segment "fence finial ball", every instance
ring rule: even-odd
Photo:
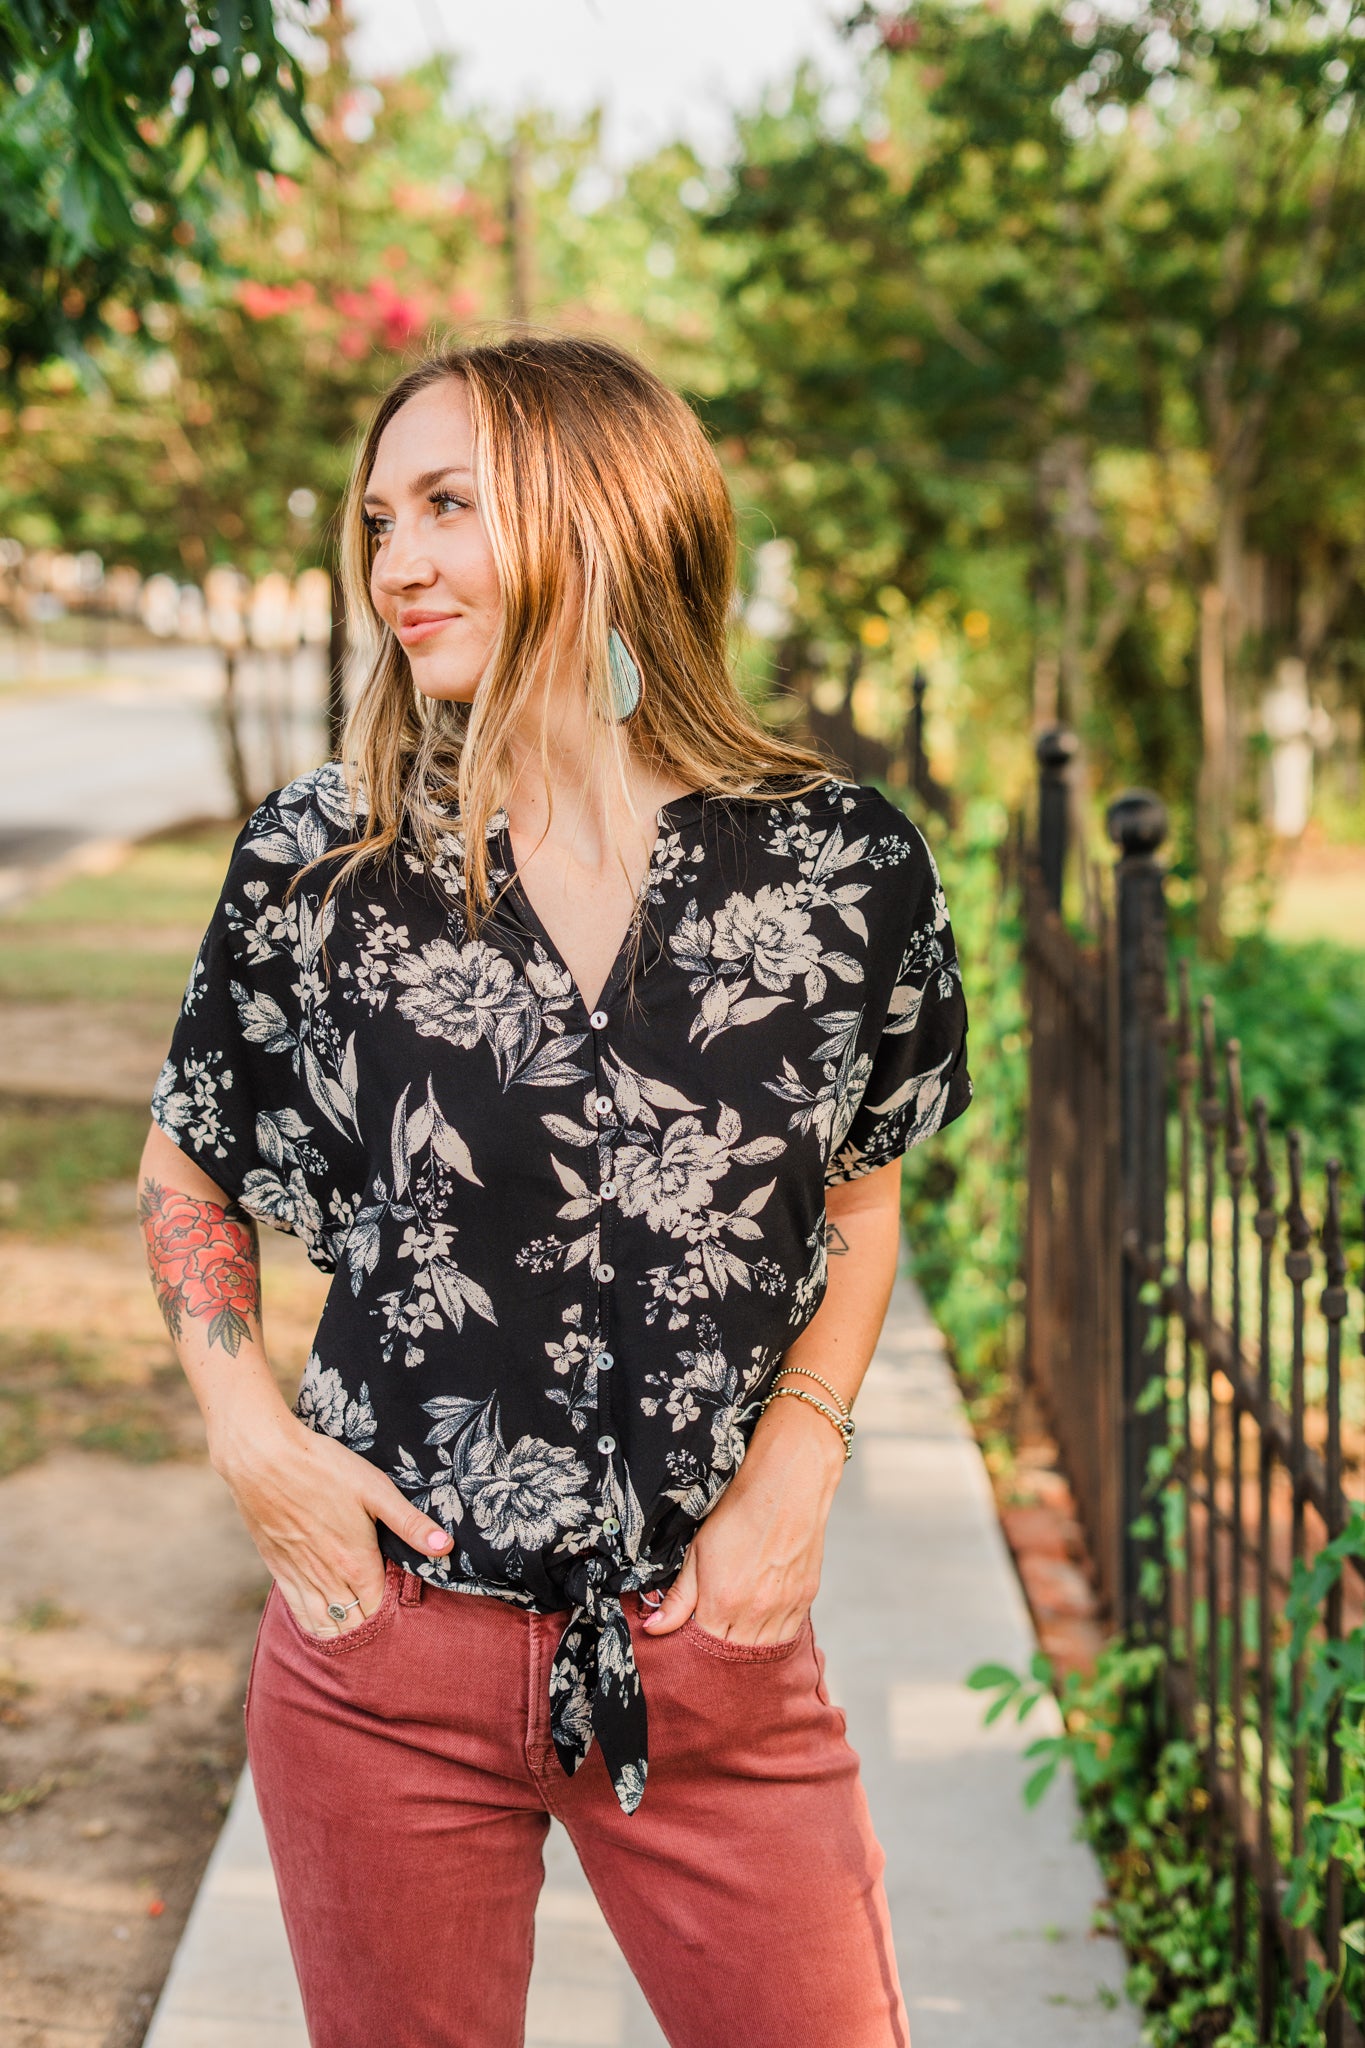
[[[1111,802],[1106,811],[1106,826],[1111,839],[1127,857],[1152,855],[1167,836],[1168,818],[1164,803],[1153,791],[1135,788],[1125,792]]]
[[[1041,767],[1055,770],[1063,768],[1077,755],[1079,744],[1076,734],[1064,725],[1054,725],[1046,728],[1039,733],[1035,741],[1035,755]]]

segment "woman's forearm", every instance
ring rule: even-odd
[[[153,1287],[178,1357],[203,1414],[210,1458],[218,1469],[251,1456],[251,1447],[270,1438],[294,1419],[273,1377],[263,1342],[258,1238],[254,1221],[154,1127],[145,1146],[139,1178],[139,1214]]]
[[[827,1191],[828,1277],[825,1295],[814,1317],[784,1354],[783,1367],[806,1367],[835,1389],[851,1408],[879,1340],[896,1275],[899,1258],[901,1162],[896,1162]],[[818,1383],[797,1374],[788,1382],[823,1400],[829,1398]],[[777,1408],[798,1411],[806,1404],[790,1399],[773,1403],[763,1420],[770,1423]],[[830,1427],[819,1413],[807,1411],[812,1426]]]
[[[434,1557],[452,1548],[451,1535],[407,1499],[390,1478],[344,1444],[309,1427],[289,1406],[274,1379],[262,1337],[259,1250],[255,1223],[154,1125],[145,1146],[140,1171],[140,1214],[152,1280],[177,1353],[204,1417],[210,1460],[231,1490],[251,1537],[297,1620],[312,1633],[342,1633],[375,1612],[384,1589],[385,1569],[374,1526],[381,1520],[408,1545]]]
[[[812,1604],[819,1586],[825,1527],[845,1461],[844,1444],[832,1421],[804,1400],[785,1397],[770,1399],[757,1421],[737,1472],[698,1530],[659,1609],[642,1624],[650,1634],[667,1634],[695,1613],[702,1627],[745,1643],[787,1641]],[[829,1192],[830,1262],[826,1293],[814,1318],[784,1355],[783,1366],[808,1365],[851,1406],[877,1344],[896,1273],[899,1238],[900,1160]],[[817,1383],[795,1376],[782,1383],[802,1387],[829,1406],[827,1391]]]

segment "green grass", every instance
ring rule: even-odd
[[[193,948],[167,955],[120,948],[115,927],[108,946],[67,946],[56,937],[26,943],[0,940],[0,1002],[84,1002],[100,1006],[128,1002],[151,1002],[177,1007],[193,957]]]
[[[136,847],[126,861],[107,875],[76,875],[6,916],[0,928],[5,937],[27,933],[44,934],[68,925],[205,925],[221,885],[235,832],[228,826],[216,826],[188,836],[152,841]]]
[[[140,1001],[177,1005],[197,946],[221,887],[233,836],[230,827],[212,827],[201,833],[139,846],[121,866],[107,875],[77,875],[0,920],[0,1000],[45,1002],[78,1001],[96,1005]]]
[[[0,1101],[0,1180],[5,1198],[0,1210],[0,1229],[20,1229],[26,1234],[53,1238],[100,1220],[100,1188],[113,1182],[134,1181],[148,1126],[147,1110],[116,1106],[69,1107],[58,1103],[20,1103]]]
[[[1226,964],[1193,963],[1191,977],[1193,995],[1213,994],[1219,1039],[1236,1035],[1241,1045],[1244,1091],[1248,1107],[1257,1093],[1265,1095],[1271,1128],[1298,1127],[1304,1135],[1306,1167],[1315,1174],[1332,1153],[1341,1160],[1348,1198],[1365,1196],[1365,950],[1323,939],[1297,943],[1257,935],[1238,938]]]
[[[36,1332],[15,1336],[0,1331],[0,1477],[6,1476],[62,1445],[113,1453],[136,1463],[154,1463],[176,1455],[178,1446],[156,1387],[142,1388],[108,1377],[95,1354],[74,1345],[60,1333]]]

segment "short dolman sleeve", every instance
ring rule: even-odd
[[[885,809],[895,820],[892,841],[906,857],[874,874],[874,883],[861,905],[869,925],[869,1009],[878,1021],[849,1073],[824,1176],[827,1187],[859,1177],[895,1159],[957,1117],[968,1106],[973,1090],[967,1067],[967,1012],[957,951],[939,871],[929,845],[913,822],[887,801]],[[871,990],[888,988],[890,993],[872,1002]]]
[[[329,847],[328,822],[314,800],[292,801],[303,785],[292,785],[265,801],[237,836],[220,896],[194,963],[151,1105],[153,1120],[219,1187],[255,1219],[300,1237],[316,1267],[333,1272],[363,1185],[363,1156],[357,1124],[355,1048],[330,1004],[324,944],[336,917],[336,900],[321,908],[331,862],[309,872],[292,892],[289,886],[302,866]]]

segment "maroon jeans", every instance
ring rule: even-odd
[[[552,1813],[564,1823],[609,1925],[673,2048],[910,2048],[882,1880],[884,1864],[842,1712],[831,1703],[810,1618],[790,1642],[732,1646],[690,1622],[660,1638],[640,1627],[647,1610],[634,1592],[623,1599],[648,1704],[650,1771],[641,1806],[629,1816],[619,1806],[595,1744],[573,1779],[560,1766],[548,1729],[548,1666],[568,1615],[532,1613],[494,1597],[434,1589],[388,1560],[382,1605],[353,1632],[321,1640],[305,1631],[273,1588],[258,1633],[246,1703],[248,1750],[313,2048],[522,2048],[544,1840]]]

